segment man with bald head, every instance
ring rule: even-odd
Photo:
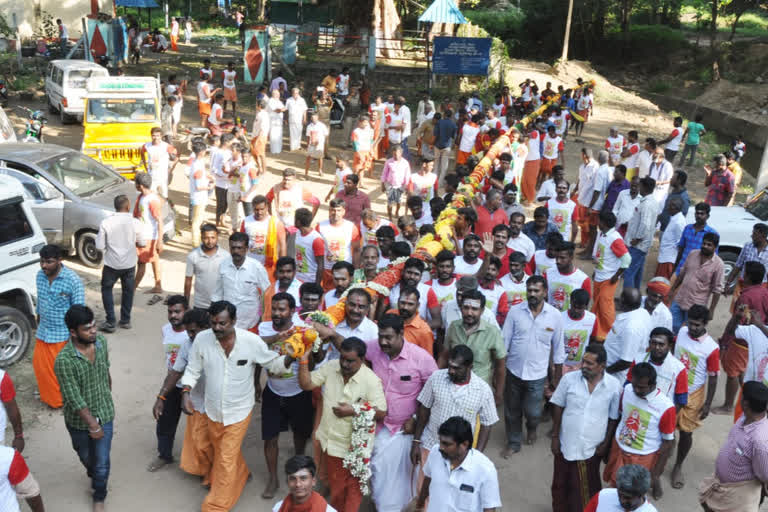
[[[639,290],[635,288],[623,288],[617,307],[617,314],[613,325],[605,340],[604,344],[607,354],[607,363],[606,372],[615,376],[620,382],[624,382],[628,368],[638,355],[646,349],[651,328],[651,318],[647,310],[642,307],[642,296]]]

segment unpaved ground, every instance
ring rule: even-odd
[[[175,465],[150,475],[144,468],[155,454],[155,436],[151,408],[165,372],[159,334],[160,328],[166,321],[163,305],[147,306],[148,277],[135,300],[133,330],[117,332],[109,336],[117,417],[112,453],[112,471],[107,509],[114,512],[197,510],[205,494],[197,479],[182,473]],[[19,397],[26,426],[27,445],[25,455],[42,488],[48,510],[55,512],[89,511],[88,482],[71,448],[61,414],[40,405],[33,397],[35,387],[30,362],[26,360],[9,369],[9,373],[19,384]],[[499,457],[503,442],[503,422],[494,427],[487,453],[498,466],[505,511],[551,511],[549,486],[551,482],[552,458],[546,433],[548,425],[541,426],[539,442],[506,462]],[[665,134],[671,124],[649,103],[608,85],[598,77],[598,94],[595,114],[584,133],[585,144],[596,149],[600,147],[610,126],[618,124],[622,131],[639,128],[641,136]],[[657,505],[660,510],[697,511],[695,484],[711,472],[719,445],[725,438],[731,423],[727,417],[711,416],[696,434],[694,446],[686,465],[688,484],[681,492],[670,489],[667,474],[664,478],[666,495]],[[172,197],[178,205],[183,233],[167,246],[163,256],[163,282],[167,292],[180,293],[183,287],[184,259],[191,246],[186,217],[186,181],[179,167],[172,182]],[[265,482],[258,406],[252,424],[243,446],[245,456],[254,474],[235,510],[242,511],[269,511],[274,503],[259,498]],[[87,303],[103,318],[99,289],[99,272],[84,268],[71,259],[65,262],[81,275],[86,284]],[[47,133],[48,141],[78,148],[82,140],[81,128],[76,125],[61,126],[53,119]],[[515,61],[513,70],[518,83],[528,75],[542,84],[549,78],[556,86],[559,82],[548,75],[546,66]],[[579,162],[578,152],[582,144],[569,139],[566,145],[566,165],[569,179],[575,179]],[[277,158],[268,158],[274,172],[288,166],[303,168],[303,154],[284,153]],[[326,160],[326,174],[321,178],[313,177],[309,185],[314,193],[322,198],[332,184],[332,163]],[[376,209],[383,212],[384,199],[378,190],[378,180],[365,180],[365,191],[370,193]],[[724,299],[711,326],[712,335],[719,336],[727,320],[727,303]],[[575,81],[575,76],[597,76],[578,63],[563,76],[566,87]],[[692,195],[701,198],[702,171],[692,174]],[[197,114],[194,101],[188,101],[185,107],[185,123],[195,123]],[[289,436],[283,435],[280,444],[281,465],[291,452]],[[196,68],[202,58],[183,53],[180,60],[189,68]],[[273,172],[263,181],[265,190],[278,180]],[[338,148],[341,131],[334,131],[332,142]],[[178,455],[184,427],[182,423],[176,445]],[[325,219],[328,211],[323,206],[318,218]],[[647,270],[652,272],[654,257],[652,253]],[[719,404],[723,393],[721,388],[714,403]],[[251,120],[253,112],[247,111],[245,117]]]

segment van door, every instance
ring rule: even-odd
[[[42,176],[28,169],[16,169],[15,164],[7,163],[8,169],[0,168],[0,173],[11,176],[20,182],[28,194],[32,209],[48,242],[54,243],[68,247],[70,241],[64,237],[64,224],[65,196]]]
[[[60,67],[53,65],[52,67],[49,94],[49,99],[54,109],[58,110],[61,104],[62,94],[61,82],[63,73]]]

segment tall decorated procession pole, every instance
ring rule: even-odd
[[[443,249],[454,250],[453,227],[457,219],[459,208],[470,206],[475,195],[479,190],[484,177],[492,173],[494,160],[509,146],[512,133],[521,131],[554,104],[559,103],[561,96],[556,94],[546,103],[520,120],[518,124],[503,134],[490,146],[474,169],[458,188],[451,203],[443,210],[434,225],[435,235],[429,233],[420,238],[411,257],[425,261],[432,260]],[[388,297],[392,288],[400,282],[405,262],[409,258],[401,258],[393,261],[376,275],[370,282],[353,284],[342,296],[338,302],[324,311],[316,311],[309,314],[307,320],[332,328],[344,320],[346,297],[351,288],[364,288],[371,296]],[[369,452],[366,448],[372,445],[375,429],[372,410],[364,404],[357,413],[353,426],[352,444],[349,454],[344,460],[344,464],[359,481],[362,493],[367,495],[369,491],[370,470],[369,465]],[[301,357],[307,350],[318,351],[322,342],[314,328],[296,328],[293,335],[286,340],[286,351],[294,357]],[[595,87],[595,80],[589,80],[572,90]]]

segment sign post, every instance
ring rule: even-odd
[[[442,37],[434,37],[432,59],[432,74],[457,75],[472,75],[487,76],[490,63],[491,38]]]
[[[264,26],[259,26],[246,29],[245,34],[244,67],[244,82],[251,83],[262,84],[267,78],[267,71],[269,50],[268,29]]]

